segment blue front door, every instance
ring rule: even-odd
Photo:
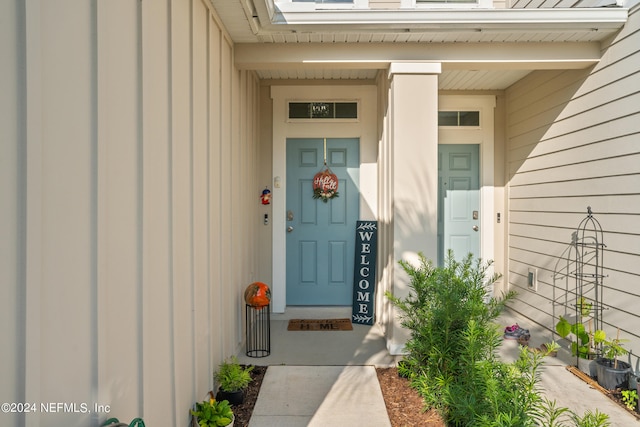
[[[359,214],[359,139],[326,139],[318,138],[288,138],[286,148],[287,162],[286,195],[286,225],[287,305],[351,305],[353,286],[353,271],[355,251],[355,227]],[[325,202],[313,198],[313,177],[324,168],[325,156],[327,165],[339,179],[338,196]]]
[[[453,250],[454,256],[458,260],[471,253],[476,257],[480,257],[480,234],[479,226],[481,217],[479,198],[479,145],[471,144],[465,144],[445,145],[441,144],[438,148],[439,156],[439,194],[438,227],[439,264],[442,265],[449,249]]]

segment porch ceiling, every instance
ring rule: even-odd
[[[357,10],[353,9],[315,10],[315,3],[289,3],[285,10],[275,8],[272,0],[209,0],[216,10],[235,45],[236,65],[242,69],[254,70],[261,79],[278,80],[371,80],[392,61],[437,61],[443,64],[439,84],[441,90],[500,90],[508,87],[532,71],[540,69],[586,68],[599,60],[601,42],[616,33],[627,20],[627,9],[617,8],[531,9],[473,9]]]

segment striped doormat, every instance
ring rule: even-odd
[[[351,321],[349,318],[341,318],[337,319],[290,319],[287,330],[290,331],[344,331],[353,329]]]

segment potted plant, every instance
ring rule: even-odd
[[[608,340],[604,332],[593,339],[598,343],[602,343],[603,347],[603,357],[596,359],[597,381],[602,387],[609,390],[613,390],[617,388],[627,388],[629,376],[631,372],[631,367],[628,363],[618,360],[618,357],[627,354],[627,350],[623,346],[623,342],[628,341],[619,338],[619,329],[616,338]]]
[[[227,400],[233,405],[241,404],[244,400],[244,391],[252,380],[251,373],[253,366],[243,367],[238,362],[237,357],[233,356],[226,360],[220,365],[218,370],[214,375],[215,380],[219,385],[219,389],[215,399],[222,400]]]
[[[220,427],[229,426],[233,427],[234,419],[234,415],[228,400],[216,401],[213,397],[206,401],[196,403],[195,410],[190,411],[196,424],[201,427]]]

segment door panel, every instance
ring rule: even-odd
[[[456,259],[460,259],[470,253],[477,257],[480,257],[480,233],[479,172],[479,145],[439,145],[439,216],[438,220],[439,264],[443,265],[446,254],[449,249],[453,250]]]
[[[325,203],[313,198],[313,176],[323,168],[325,155],[323,139],[300,139],[287,139],[287,175],[286,200],[288,216],[286,236],[287,290],[287,305],[351,305],[354,257],[355,253],[354,241],[355,225],[359,215],[359,139],[327,139],[326,159],[328,167],[339,177],[338,197]]]

